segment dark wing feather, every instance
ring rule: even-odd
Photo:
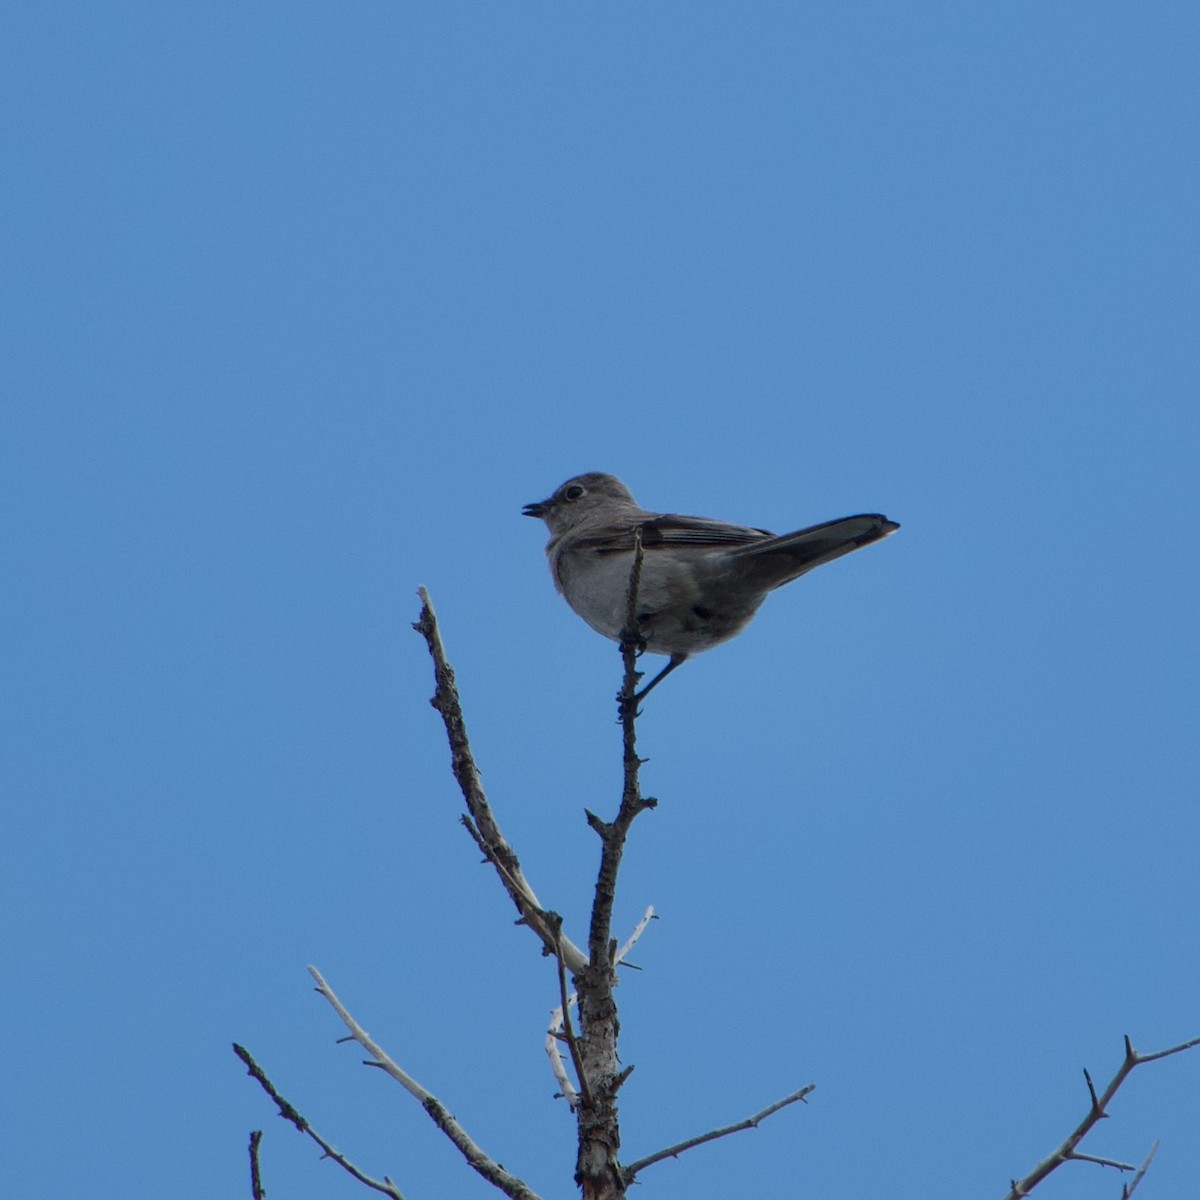
[[[736,525],[711,519],[685,516],[677,514],[662,514],[643,524],[643,544],[648,547],[659,545],[672,546],[724,547],[754,543],[773,536],[769,531]]]
[[[573,541],[573,549],[588,549],[600,554],[630,552],[634,545],[634,531],[641,526],[643,547],[648,551],[663,548],[687,546],[717,548],[748,545],[772,537],[768,531],[731,524],[715,520],[671,514],[647,514],[643,521],[631,520],[621,529],[590,536],[582,536]]]

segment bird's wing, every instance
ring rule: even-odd
[[[625,553],[633,549],[635,530],[641,529],[642,545],[648,551],[673,547],[724,548],[751,544],[773,536],[767,531],[709,519],[673,514],[647,514],[643,520],[631,519],[577,538],[573,548],[593,550],[597,553]]]
[[[644,524],[642,536],[644,545],[684,545],[716,547],[754,543],[773,536],[770,532],[762,529],[742,526],[706,518],[691,517],[677,514],[663,514]]]

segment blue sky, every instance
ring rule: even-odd
[[[645,505],[785,530],[858,511],[885,511],[903,531],[772,596],[746,634],[685,666],[646,704],[643,784],[661,803],[634,826],[616,914],[618,930],[657,908],[621,988],[626,1159],[742,1116],[814,1080],[809,1106],[644,1174],[641,1196],[1000,1196],[1084,1115],[1083,1066],[1106,1080],[1127,1034],[1148,1051],[1200,1034],[1195,503],[1198,448],[1200,18],[1193,4],[682,5],[133,3],[28,5],[9,15],[0,81],[5,122],[2,212],[5,748],[3,1189],[6,1195],[247,1196],[245,1138],[261,1126],[267,1189],[275,1198],[364,1195],[277,1117],[228,1049],[242,1041],[328,1139],[413,1199],[491,1195],[402,1091],[359,1064],[303,969],[314,962],[364,1025],[504,1163],[548,1198],[572,1195],[573,1131],[540,1049],[557,982],[463,833],[424,645],[412,630],[420,583],[433,592],[491,799],[538,892],[581,938],[597,855],[581,810],[614,811],[619,792],[618,655],[555,597],[542,556],[544,530],[519,511],[580,470],[614,471]],[[1162,1137],[1146,1200],[1191,1196],[1200,1173],[1200,1056],[1142,1067],[1085,1149],[1137,1161]],[[1120,1194],[1116,1174],[1072,1163],[1037,1193],[1062,1200]]]

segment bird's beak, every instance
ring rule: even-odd
[[[525,516],[532,517],[543,518],[549,506],[549,501],[542,501],[525,505],[522,511]]]

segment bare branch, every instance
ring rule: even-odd
[[[553,1010],[547,1031],[545,1047],[551,1066],[552,1072],[559,1086],[561,1096],[566,1099],[573,1112],[579,1103],[578,1092],[568,1077],[559,1048],[559,1040],[565,1040],[563,1032],[564,1014],[570,1006],[577,1002],[577,996],[573,993],[567,997],[566,1007]]]
[[[1075,1159],[1096,1162],[1126,1170],[1133,1170],[1132,1166],[1111,1160],[1100,1160],[1078,1153],[1075,1148],[1100,1120],[1108,1116],[1107,1107],[1121,1086],[1137,1066],[1183,1052],[1200,1044],[1200,1037],[1164,1050],[1143,1055],[1136,1052],[1127,1034],[1124,1039],[1125,1054],[1122,1063],[1102,1094],[1097,1094],[1089,1072],[1085,1069],[1084,1074],[1089,1093],[1089,1112],[1061,1144],[1023,1179],[1013,1182],[1004,1200],[1021,1200],[1049,1175],[1065,1162]],[[1150,1163],[1157,1147],[1157,1143],[1129,1186],[1126,1195],[1139,1183]]]
[[[615,964],[621,964],[629,952],[639,939],[655,915],[653,906],[648,906],[643,916],[636,925],[624,945],[618,950],[614,960]]]
[[[249,1151],[252,1191],[252,1200],[265,1200],[265,1191],[262,1186],[259,1156],[259,1149],[263,1134],[261,1130],[251,1131],[249,1142]]]
[[[396,1200],[404,1200],[403,1195],[386,1176],[382,1181],[368,1176],[337,1150],[311,1127],[308,1122],[278,1091],[262,1069],[242,1046],[234,1043],[233,1050],[247,1067],[249,1073],[264,1089],[278,1108],[280,1115],[320,1146],[325,1156],[339,1165],[361,1183]],[[256,1200],[262,1195],[261,1184],[257,1177],[257,1144],[252,1136],[251,1145],[252,1177]]]
[[[1071,1160],[1089,1162],[1104,1167],[1114,1168],[1120,1171],[1133,1171],[1137,1169],[1134,1165],[1117,1160],[1078,1152],[1074,1152],[1069,1156]]]
[[[566,981],[566,971],[561,950],[556,955],[561,1006],[563,1036],[568,1046],[584,1102],[591,1105],[594,1101],[585,1071],[580,1048],[571,1023],[569,1010],[570,1005]]]
[[[1139,1054],[1133,1050],[1128,1038],[1126,1036],[1126,1053],[1136,1058],[1135,1066],[1154,1061],[1180,1053],[1196,1046],[1200,1045],[1200,1036],[1173,1047],[1161,1051],[1148,1054]]]
[[[1158,1150],[1160,1142],[1156,1139],[1146,1157],[1131,1181],[1122,1188],[1122,1200],[1128,1200],[1142,1180]]]
[[[550,1062],[552,1072],[560,1089],[560,1094],[568,1103],[573,1111],[578,1102],[578,1093],[568,1077],[559,1048],[560,1041],[568,1041],[566,1034],[569,1030],[569,1009],[578,1002],[576,993],[572,992],[566,998],[563,1004],[552,1012],[546,1036],[545,1049]],[[625,965],[637,970],[632,964],[623,964],[624,958],[637,942],[655,915],[653,906],[649,906],[643,916],[636,925],[625,943],[618,951],[614,960],[614,965]],[[632,1067],[622,1074],[627,1077]]]
[[[352,1038],[373,1057],[367,1064],[382,1069],[419,1101],[431,1119],[461,1152],[470,1166],[489,1182],[514,1200],[539,1200],[536,1194],[521,1180],[509,1172],[480,1148],[436,1097],[400,1068],[357,1022],[344,1006],[316,968],[311,965],[307,968],[317,984],[317,991],[329,1002],[348,1029]]]
[[[611,1200],[624,1195],[625,1187],[618,1159],[620,1136],[616,1094],[625,1077],[619,1064],[617,1007],[612,993],[617,981],[615,965],[617,946],[610,934],[618,873],[628,832],[637,815],[657,802],[641,796],[639,781],[640,760],[636,754],[637,682],[640,677],[635,664],[642,645],[636,618],[643,553],[640,527],[634,533],[634,552],[627,594],[627,612],[620,648],[625,671],[618,700],[623,743],[623,790],[618,812],[611,824],[588,812],[587,822],[600,836],[602,848],[589,928],[587,965],[574,975],[579,1007],[583,1076],[592,1098],[576,1107],[579,1143],[575,1177],[585,1200]]]
[[[652,798],[643,798],[640,793],[639,773],[641,762],[636,753],[636,685],[640,675],[635,666],[640,647],[636,612],[642,562],[644,554],[640,527],[635,532],[635,550],[628,591],[626,628],[622,635],[621,650],[624,667],[623,685],[619,696],[623,746],[623,786],[621,803],[615,819],[610,825],[588,813],[589,824],[600,834],[603,846],[589,932],[589,964],[592,970],[608,969],[612,966],[611,937],[611,920],[617,876],[628,831],[637,815],[658,803]]]
[[[623,1169],[625,1184],[631,1183],[639,1172],[649,1166],[669,1158],[675,1157],[690,1149],[728,1135],[758,1126],[761,1122],[782,1109],[798,1101],[804,1100],[815,1088],[816,1084],[810,1084],[776,1102],[752,1116],[734,1124],[716,1129],[678,1143],[639,1160]]]
[[[463,819],[470,833],[497,871],[525,924],[529,925],[542,941],[545,953],[554,955],[559,941],[567,968],[574,973],[582,969],[586,960],[581,950],[565,938],[556,938],[545,911],[525,877],[516,854],[501,832],[490,808],[470,746],[453,670],[446,658],[435,613],[426,589],[419,588],[422,607],[419,619],[413,626],[424,637],[434,663],[436,687],[431,703],[442,717],[451,749],[453,773],[462,793],[470,816]]]

